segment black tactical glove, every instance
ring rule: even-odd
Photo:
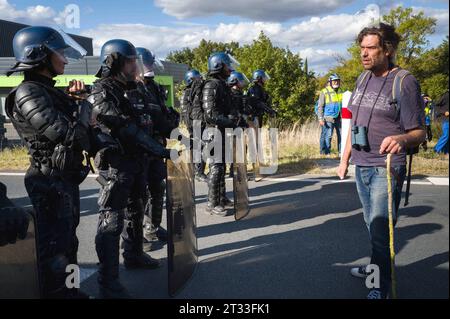
[[[12,206],[8,207],[0,208],[0,247],[8,244],[14,244],[17,239],[25,239],[27,232],[30,219],[28,213],[24,209],[17,207]]]

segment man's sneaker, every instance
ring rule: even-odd
[[[143,254],[132,258],[128,258],[124,259],[124,265],[126,269],[156,269],[162,266],[159,260],[153,258],[148,255],[143,253]]]
[[[376,289],[372,289],[367,296],[367,299],[386,299],[387,297],[388,296],[381,291],[382,290]]]
[[[370,273],[369,274],[366,270],[367,266],[358,266],[360,267],[356,267],[352,268],[350,272],[352,276],[359,278],[366,278]]]
[[[207,211],[212,215],[215,215],[223,217],[227,215],[227,211],[224,207],[220,205],[213,207],[208,203],[207,207]]]

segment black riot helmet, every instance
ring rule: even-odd
[[[69,63],[75,60],[79,60],[85,56],[87,52],[72,38],[63,31],[43,26],[31,26],[19,30],[15,35],[13,41],[13,50],[17,63],[11,70],[7,72],[8,76],[15,72],[20,72],[30,70],[40,66],[47,66],[52,73],[53,71],[49,58],[50,54],[56,54],[63,59],[65,63]]]
[[[97,74],[97,76],[108,74],[115,75],[119,74],[123,65],[127,59],[132,60],[136,60],[138,57],[136,49],[134,45],[130,42],[126,40],[120,39],[114,39],[106,42],[102,47],[100,57],[101,68]]]

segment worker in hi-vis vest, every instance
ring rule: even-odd
[[[330,154],[333,131],[336,130],[338,141],[338,151],[340,151],[341,145],[341,120],[342,98],[343,92],[340,87],[340,77],[336,74],[332,74],[329,78],[326,87],[321,92],[319,98],[317,109],[317,116],[322,129],[320,141],[320,153],[325,155]]]

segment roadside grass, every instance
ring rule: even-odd
[[[320,133],[321,129],[317,122],[311,122],[301,125],[295,124],[279,132],[279,165],[278,174],[334,174],[339,163],[339,156],[337,149],[336,135],[333,136],[332,150],[332,154],[326,156],[320,154],[319,145]],[[412,168],[413,175],[438,176],[449,176],[449,156],[435,153],[433,149],[441,133],[439,127],[433,128],[434,137],[432,141],[428,143],[428,148],[426,151],[421,147],[419,153],[413,157]]]
[[[7,148],[0,152],[0,171],[23,171],[27,169],[30,164],[29,155],[28,157],[27,150],[23,147],[14,147],[12,148]]]
[[[336,136],[333,137],[333,153],[327,156],[320,154],[319,147],[319,142],[321,127],[315,122],[310,122],[302,125],[296,123],[288,127],[279,130],[278,139],[278,169],[277,174],[335,174],[336,169],[339,162],[339,156],[337,149]],[[449,156],[435,153],[433,148],[440,135],[439,127],[434,128],[434,138],[432,142],[428,143],[428,151],[421,148],[419,154],[415,155],[413,161],[413,175],[438,176],[448,176],[449,172]],[[23,171],[27,169],[29,165],[29,157],[24,147],[15,147],[0,152],[0,171]],[[169,145],[173,146],[173,140]],[[250,171],[252,166],[249,166]]]

